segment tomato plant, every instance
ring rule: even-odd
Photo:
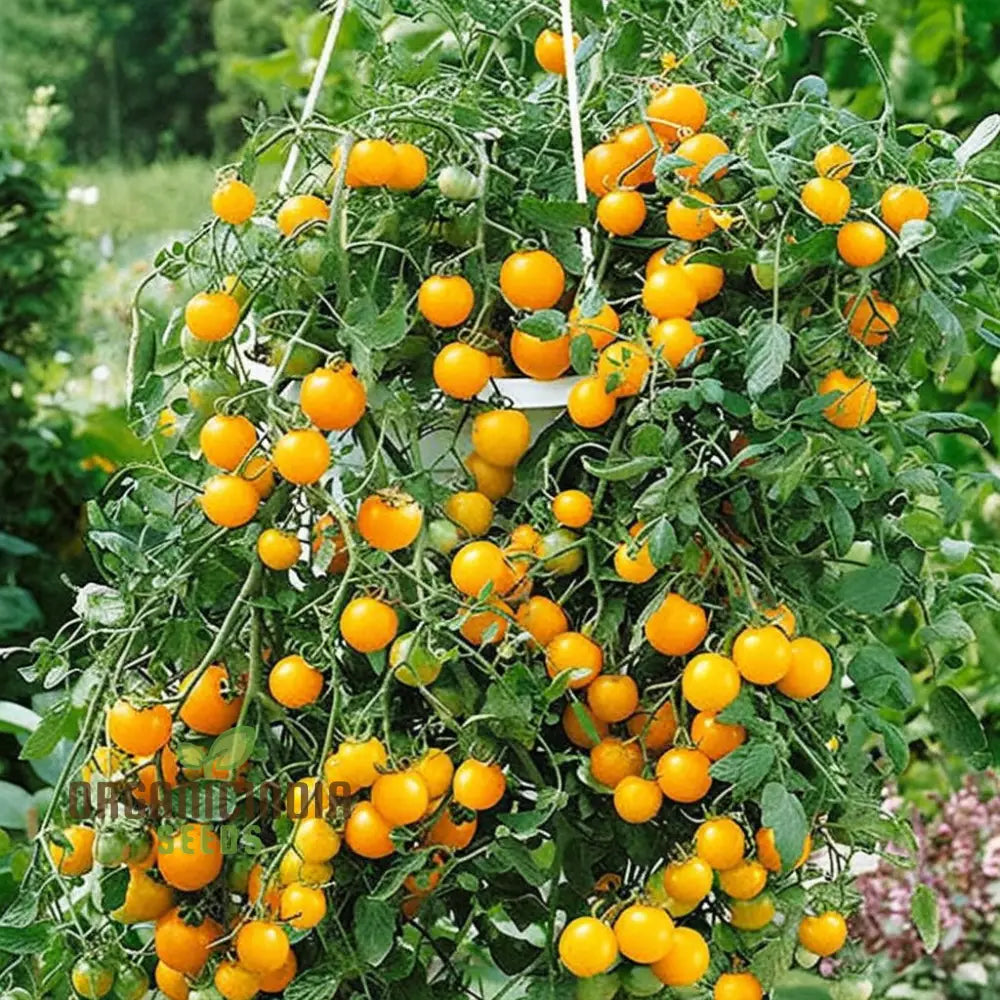
[[[917,705],[911,675],[879,637],[883,618],[906,605],[934,692],[912,752],[932,754],[941,743],[985,765],[986,736],[967,702],[949,685],[971,607],[997,601],[955,531],[963,493],[978,484],[936,461],[935,436],[984,433],[969,415],[920,410],[915,368],[944,372],[963,353],[965,326],[996,326],[998,239],[990,220],[993,193],[947,134],[898,125],[889,106],[871,122],[836,108],[817,77],[777,93],[776,2],[698,3],[681,36],[665,26],[676,3],[577,4],[561,61],[540,17],[469,0],[451,5],[447,33],[428,17],[429,50],[418,64],[393,47],[399,12],[362,7],[373,26],[367,102],[347,119],[256,120],[235,173],[254,195],[250,219],[228,204],[188,241],[159,255],[156,274],[189,288],[188,336],[209,346],[185,354],[180,323],[155,328],[137,300],[130,354],[133,420],[156,445],[155,460],[120,474],[91,511],[94,553],[128,613],[60,641],[89,714],[39,835],[46,842],[1,941],[68,940],[110,970],[150,955],[113,914],[159,911],[151,940],[162,968],[147,970],[170,996],[212,983],[227,997],[285,990],[295,1000],[354,994],[480,996],[485,966],[531,997],[646,995],[687,985],[732,996],[774,989],[795,963],[833,954],[847,974],[865,967],[846,921],[857,905],[849,859],[906,835],[906,822],[882,808],[881,785],[907,765]],[[92,859],[87,831],[107,825],[106,809],[73,824],[67,794],[82,765],[93,783],[116,776],[111,801],[133,801],[128,780],[147,768],[140,806],[165,784],[174,813],[163,821],[142,877]],[[181,793],[221,783],[237,804],[294,782],[285,814],[235,812]],[[37,947],[24,962],[38,978],[64,975],[74,949]],[[256,181],[259,161],[293,146],[276,190]],[[459,249],[448,224],[468,214],[470,242]],[[94,889],[77,907],[73,879],[86,877]],[[943,525],[937,537],[919,530],[929,512]],[[870,55],[863,33],[846,26],[862,57]],[[304,347],[316,370],[288,365]],[[960,549],[969,572],[948,572]],[[516,402],[541,392],[545,409]]]

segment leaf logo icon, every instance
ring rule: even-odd
[[[253,750],[256,734],[255,728],[250,726],[237,726],[223,733],[216,738],[209,750],[205,763],[206,770],[210,772],[214,770],[223,772],[234,771],[248,760]]]

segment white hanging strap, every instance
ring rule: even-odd
[[[328,70],[349,0],[337,0],[336,6],[299,120],[300,130],[314,113],[324,79]],[[299,158],[299,143],[297,138],[293,143],[284,166],[278,185],[279,194],[286,194]]]
[[[575,62],[574,35],[570,0],[560,0],[561,28],[564,52],[572,148],[577,201],[586,205],[588,196],[584,168],[584,157],[580,111],[578,81]],[[583,258],[585,279],[593,264],[593,248],[589,227],[580,227],[579,236]]]

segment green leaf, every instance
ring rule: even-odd
[[[910,910],[913,923],[927,952],[932,954],[936,949],[940,940],[939,914],[937,897],[927,885],[921,884],[915,888],[911,897]]]
[[[0,925],[12,927],[26,927],[33,923],[36,919],[40,903],[39,895],[29,884],[23,883],[12,903],[0,917]]]
[[[798,799],[781,784],[777,782],[770,782],[765,787],[761,798],[762,824],[774,831],[775,845],[784,867],[791,868],[802,854],[808,830],[808,822],[802,806]]]
[[[42,622],[42,614],[33,595],[26,589],[12,585],[0,586],[0,637],[23,631],[29,627]]]
[[[874,614],[881,612],[894,603],[902,584],[902,572],[897,566],[879,563],[847,573],[840,579],[837,589],[837,598],[844,605],[861,613]]]
[[[396,925],[396,913],[393,907],[386,901],[369,897],[359,897],[354,908],[354,936],[359,956],[369,965],[376,965],[383,960],[392,948]]]
[[[782,973],[775,984],[772,993],[773,1000],[833,1000],[834,995],[831,991],[832,987],[829,982],[811,974],[795,970]]]
[[[967,434],[985,446],[990,440],[990,432],[980,420],[967,414],[952,412],[920,412],[902,422],[903,430],[918,439],[924,440],[931,433],[962,433]]]
[[[579,724],[587,736],[592,742],[596,743],[600,742],[601,737],[596,728],[591,714],[587,711],[585,706],[579,700],[572,702],[572,710]]]
[[[297,975],[281,994],[287,1000],[328,1000],[337,993],[342,976],[342,970],[331,961],[326,960]]]
[[[651,560],[656,567],[660,568],[668,564],[678,549],[678,539],[674,528],[670,521],[664,517],[657,522],[648,539],[649,550]]]
[[[770,990],[780,975],[788,970],[795,954],[796,944],[795,938],[792,934],[786,933],[770,941],[754,953],[749,970],[759,979],[762,986],[765,990]]]
[[[570,344],[570,359],[574,372],[581,375],[587,374],[593,369],[594,353],[593,343],[588,336],[574,336]]]
[[[109,874],[104,874],[94,886],[94,901],[101,913],[109,913],[123,905],[130,877],[129,870],[125,867],[112,870]]]
[[[527,223],[546,230],[572,230],[591,225],[591,213],[588,205],[574,201],[542,200],[533,196],[523,196],[518,203],[518,212]]]
[[[989,765],[991,758],[988,740],[982,724],[976,716],[964,695],[951,686],[943,685],[932,690],[928,703],[928,713],[934,729],[946,748],[960,755],[968,766],[978,770]]]
[[[663,468],[663,459],[655,456],[638,456],[623,463],[604,465],[597,463],[584,455],[582,462],[585,469],[592,475],[598,478],[614,482],[623,481],[641,476],[657,468]]]
[[[789,331],[782,324],[772,321],[766,321],[759,324],[752,335],[748,349],[746,368],[747,376],[746,387],[751,397],[757,397],[779,380],[784,366],[790,358],[791,338]]]
[[[67,705],[57,705],[45,714],[38,725],[25,742],[20,753],[20,758],[24,760],[31,760],[43,758],[51,753],[64,735],[65,723],[69,713]]]
[[[29,792],[17,785],[8,782],[0,781],[0,827],[17,830],[26,829],[29,812],[34,805],[32,797]]]
[[[556,339],[564,335],[566,328],[566,318],[562,312],[552,309],[536,311],[517,323],[517,328],[523,332],[544,341]]]
[[[918,637],[922,643],[939,642],[954,646],[963,646],[975,641],[976,636],[974,631],[955,608],[948,608],[938,615],[934,616],[929,624],[921,628],[918,632]]]
[[[392,302],[377,318],[364,333],[365,342],[370,349],[385,350],[396,346],[403,341],[407,333],[407,318],[405,304],[405,293],[401,289],[394,297]]]
[[[860,649],[851,660],[847,669],[848,675],[857,687],[861,696],[875,705],[900,709],[908,708],[912,703],[914,696],[912,681],[907,671],[888,647],[872,644]]]
[[[903,224],[899,236],[899,245],[897,251],[898,257],[904,257],[918,247],[934,238],[936,234],[936,227],[928,220],[912,219]]]
[[[35,729],[41,721],[40,716],[27,707],[14,702],[2,701],[0,705],[0,732],[23,733],[29,733]]]
[[[0,926],[0,951],[13,952],[24,954],[41,954],[51,943],[55,934],[55,927],[51,921],[42,921],[23,928]]]
[[[10,534],[0,531],[0,551],[16,557],[34,554],[40,551],[34,544]]]
[[[228,730],[216,738],[209,750],[206,758],[205,767],[210,769],[210,763],[215,762],[219,770],[228,770],[238,768],[249,759],[253,751],[256,735],[256,729],[251,726],[242,725]]]
[[[739,747],[712,764],[710,771],[713,778],[732,783],[731,795],[734,800],[739,801],[743,800],[761,784],[770,772],[776,762],[776,753],[771,745],[762,741],[751,741]]]

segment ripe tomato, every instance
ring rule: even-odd
[[[513,468],[500,466],[487,461],[481,456],[475,452],[471,452],[465,459],[465,466],[474,479],[477,490],[493,501],[498,501],[508,494],[513,487],[514,479]]]
[[[606,925],[594,917],[580,917],[571,921],[561,932],[558,943],[559,956],[566,968],[574,975],[581,978],[588,978],[607,971],[617,960],[619,953],[615,933]]]
[[[673,198],[668,204],[666,212],[667,226],[672,235],[680,239],[695,242],[705,238],[715,231],[717,225],[711,214],[711,208],[688,207],[684,200],[693,199],[708,206],[715,205],[714,199],[702,191],[692,189],[683,195]]]
[[[261,498],[254,486],[241,477],[227,474],[220,474],[212,477],[205,482],[200,500],[203,511],[208,520],[221,527],[236,528],[248,523],[255,515],[259,507]]]
[[[658,319],[666,319],[678,317],[688,317],[693,314],[698,304],[697,290],[692,280],[679,264],[658,266],[645,280],[642,295],[642,302],[645,309]]]
[[[738,696],[741,685],[739,672],[731,659],[716,653],[702,653],[689,661],[685,667],[682,678],[682,688],[685,699],[699,711],[710,712],[720,712]]]
[[[426,783],[420,774],[412,769],[381,774],[372,786],[371,795],[371,802],[380,815],[391,827],[404,826],[414,823],[425,815],[430,799]]]
[[[649,332],[649,337],[655,353],[676,370],[684,366],[688,358],[693,363],[697,363],[702,357],[704,353],[700,346],[704,343],[704,338],[696,333],[689,320],[682,318],[663,319],[652,325]]]
[[[505,602],[496,597],[491,596],[487,603],[486,609],[468,614],[460,628],[460,634],[473,645],[479,646],[486,642],[493,644],[501,642],[507,633],[510,621],[514,616],[513,609]]]
[[[444,795],[450,788],[455,769],[450,757],[442,750],[435,748],[430,748],[418,761],[413,768],[423,779],[427,787],[428,793],[431,799],[436,799]]]
[[[549,252],[542,250],[518,251],[507,257],[502,264],[499,277],[501,292],[513,308],[535,311],[553,307],[564,293],[565,275],[560,262]]]
[[[364,741],[345,740],[339,747],[337,751],[328,758],[324,765],[324,777],[329,786],[340,783],[347,785],[351,794],[374,784],[379,774],[379,769],[384,767],[387,761],[387,752],[382,742],[375,737]]]
[[[342,364],[335,367],[325,367],[317,368],[305,377],[301,385],[299,403],[304,413],[317,428],[324,431],[342,431],[353,427],[365,413],[367,394],[363,384],[354,373],[350,365]]]
[[[692,252],[680,258],[678,264],[682,270],[695,287],[699,303],[703,303],[714,298],[721,292],[725,278],[725,273],[722,267],[698,261],[690,263],[690,258],[695,254]]]
[[[270,569],[279,571],[289,569],[298,562],[301,551],[301,544],[298,538],[293,534],[270,528],[262,532],[257,541],[256,549],[261,562]]]
[[[410,143],[399,143],[394,145],[395,156],[392,172],[387,182],[388,187],[395,191],[412,191],[424,184],[428,174],[427,158],[419,147]]]
[[[137,756],[147,756],[153,754],[167,743],[170,737],[172,722],[170,710],[164,705],[155,705],[137,709],[124,699],[120,699],[109,709],[106,719],[107,734],[113,743],[129,754]]]
[[[628,719],[626,724],[629,734],[640,740],[648,750],[655,751],[661,750],[672,742],[677,729],[676,715],[672,704],[666,702],[657,708],[652,715],[644,711],[637,712]]]
[[[515,329],[510,339],[510,349],[513,360],[522,373],[536,380],[550,381],[563,375],[570,365],[569,345],[570,341],[568,334],[549,340],[544,340]]]
[[[272,464],[264,457],[260,455],[249,457],[244,466],[240,476],[252,486],[260,499],[265,499],[270,496],[273,491],[275,483],[273,468]]]
[[[644,583],[651,579],[658,571],[652,561],[648,543],[644,543],[636,549],[628,543],[621,543],[616,549],[614,559],[614,567],[617,574],[626,582],[638,584]]]
[[[689,130],[695,133],[699,132],[707,117],[707,106],[701,94],[695,87],[685,84],[672,84],[657,92],[647,105],[646,115],[653,130],[664,139],[672,143],[678,140],[680,130]]]
[[[166,883],[174,888],[189,892],[201,889],[214,880],[221,873],[223,860],[219,838],[211,828],[199,823],[185,823],[171,836],[160,839],[157,850],[159,872]]]
[[[170,887],[154,879],[141,868],[137,866],[130,866],[128,882],[125,897],[121,906],[111,912],[112,918],[120,923],[126,924],[141,923],[157,920],[174,906],[174,893]]]
[[[467,344],[456,341],[446,345],[436,355],[433,366],[433,375],[435,383],[442,392],[453,398],[465,400],[471,399],[484,389],[491,377],[489,356],[484,352]]]
[[[423,522],[423,509],[407,494],[398,490],[390,489],[367,497],[358,508],[357,527],[360,534],[372,547],[385,551],[396,551],[409,545],[416,539]]]
[[[797,624],[795,613],[785,604],[783,603],[774,608],[762,610],[764,617],[771,621],[774,625],[782,630],[790,639],[795,635]]]
[[[670,949],[673,942],[674,925],[668,914],[658,907],[635,903],[625,908],[615,921],[614,932],[620,953],[635,962],[642,964],[650,964],[663,958]]]
[[[561,492],[554,497],[552,503],[553,514],[558,522],[568,527],[575,528],[580,528],[586,525],[591,520],[593,513],[593,505],[590,497],[581,490],[572,489]]]
[[[726,142],[718,136],[711,133],[698,133],[681,142],[674,151],[674,155],[690,160],[692,165],[678,168],[676,174],[690,184],[697,184],[704,168],[716,157],[728,154],[730,150]],[[711,179],[720,180],[729,172],[725,166],[713,173]]]
[[[590,749],[609,735],[609,728],[607,723],[596,718],[588,707],[580,702],[571,702],[566,705],[563,711],[561,720],[563,729],[567,737],[573,745],[585,749]],[[580,719],[580,714],[584,715],[590,722],[598,737],[596,741],[587,733]]]
[[[605,196],[623,181],[623,176],[635,161],[631,149],[621,142],[610,142],[597,144],[587,152],[584,158],[584,171],[587,188],[593,194],[599,197]]]
[[[614,414],[616,403],[616,398],[605,390],[606,379],[596,375],[584,377],[571,388],[567,403],[567,410],[572,421],[579,426],[590,429],[602,426],[608,422]]]
[[[155,970],[154,978],[158,989],[170,1000],[188,1000],[190,989],[186,978],[184,974],[167,966],[164,962],[158,960]]]
[[[731,901],[730,906],[730,924],[740,930],[750,931],[759,930],[771,923],[776,912],[774,904],[769,895],[765,893],[756,899],[748,901]]]
[[[590,750],[590,765],[591,773],[595,780],[613,789],[628,775],[640,776],[643,765],[643,755],[640,745],[634,740],[624,741],[614,737],[608,737],[603,739]]]
[[[704,639],[708,631],[708,621],[703,609],[675,593],[668,593],[661,604],[645,623],[644,630],[647,641],[659,652],[668,656],[680,656],[692,652]]]
[[[251,1000],[257,994],[259,987],[259,978],[257,974],[244,967],[237,962],[230,960],[223,960],[217,967],[213,977],[214,985],[219,994],[226,1000]]]
[[[667,986],[680,987],[693,985],[704,976],[708,969],[710,962],[709,948],[704,939],[697,931],[686,927],[675,927],[673,937],[673,942],[670,949],[662,959],[650,966],[651,970],[658,979]]]
[[[146,761],[140,766],[135,775],[135,785],[132,789],[133,796],[139,801],[149,805],[152,800],[154,785],[159,782],[170,788],[176,787],[179,772],[177,756],[168,744],[162,748],[159,754],[149,758],[142,758]]]
[[[835,369],[826,375],[819,383],[817,391],[820,396],[837,393],[838,397],[822,411],[825,417],[831,424],[841,429],[857,429],[865,425],[874,414],[877,406],[877,392],[873,384],[862,377],[850,377],[842,369]]]
[[[207,962],[212,950],[212,944],[223,935],[222,927],[210,917],[204,917],[198,922],[187,922],[198,918],[182,918],[176,906],[157,920],[154,933],[155,950],[160,961],[171,969],[192,976],[197,976]]]
[[[216,342],[227,338],[232,334],[239,322],[240,308],[238,302],[231,294],[220,292],[199,292],[189,300],[185,308],[185,323],[192,336],[201,341]]]
[[[513,571],[500,548],[492,542],[483,540],[467,543],[457,552],[452,560],[450,574],[453,585],[462,593],[471,597],[477,597],[489,583],[492,588],[491,593],[506,594],[513,586],[515,581]]]
[[[458,326],[464,323],[471,313],[474,305],[475,297],[471,284],[461,275],[433,275],[423,281],[419,289],[417,305],[420,312],[428,321],[437,326],[446,328]]]
[[[627,150],[629,163],[632,167],[622,179],[622,183],[630,187],[652,183],[655,178],[655,161],[654,146],[662,145],[658,139],[654,142],[655,135],[645,123],[637,123],[622,130],[616,138],[615,144]]]
[[[462,762],[454,773],[452,785],[454,798],[460,805],[477,812],[490,809],[500,802],[506,790],[506,776],[498,763],[486,763],[471,758]]]
[[[569,681],[568,688],[579,689],[587,686],[600,674],[603,667],[603,653],[600,646],[592,640],[578,632],[566,631],[554,638],[545,646],[547,672],[553,679],[565,670],[580,671],[580,675]]]
[[[243,416],[231,416],[215,414],[206,421],[199,434],[199,443],[205,458],[210,464],[230,472],[236,469],[256,443],[257,435],[253,424]]]
[[[308,664],[302,656],[292,655],[280,659],[271,670],[268,679],[269,690],[272,697],[280,704],[288,708],[301,708],[318,700],[323,687],[323,674]]]
[[[662,804],[663,794],[656,782],[636,775],[626,775],[614,788],[613,804],[619,817],[628,823],[639,824],[647,822],[657,815]]]
[[[766,626],[758,628],[747,628],[741,631],[734,641],[732,653],[732,659],[742,677],[749,682],[760,685],[774,684],[786,674],[791,665],[791,652],[789,640],[783,631],[775,626]]]
[[[642,345],[637,342],[620,340],[606,347],[599,356],[597,367],[597,376],[606,392],[611,396],[617,398],[634,396],[641,390],[649,371],[651,364],[650,356]]]
[[[816,916],[805,916],[799,924],[798,937],[800,944],[809,951],[822,957],[829,957],[843,947],[847,937],[847,926],[843,916],[835,911],[827,911]]]
[[[394,609],[386,603],[373,597],[364,596],[352,599],[344,608],[341,614],[339,624],[341,636],[348,645],[361,653],[371,653],[383,649],[391,643],[398,631],[398,617]]]
[[[351,179],[352,186],[386,186],[393,177],[396,167],[396,151],[392,144],[384,139],[362,139],[353,145],[348,155],[347,172]]]
[[[209,735],[219,735],[236,724],[243,701],[243,696],[235,696],[227,669],[221,664],[210,665],[199,677],[196,671],[190,672],[180,683],[180,692],[187,695],[181,706],[179,714],[182,721],[191,729]]]
[[[557,636],[570,630],[568,619],[561,607],[548,598],[541,596],[532,596],[519,607],[516,614],[516,620],[522,629],[530,633],[539,646],[546,647]]]
[[[321,432],[311,429],[298,429],[287,432],[280,437],[273,448],[272,460],[279,474],[288,481],[300,485],[309,485],[317,482],[328,469],[330,462],[330,449],[325,436]]]
[[[280,230],[285,237],[290,237],[299,229],[311,223],[317,222],[324,223],[328,222],[330,215],[329,207],[326,202],[314,195],[294,195],[283,202],[277,213],[277,223]]]
[[[664,888],[670,897],[682,903],[691,904],[698,904],[711,892],[714,876],[712,867],[700,857],[694,856],[682,862],[674,862],[667,866],[663,875]]]
[[[647,213],[645,201],[641,194],[632,190],[611,190],[600,198],[597,207],[597,221],[608,233],[618,236],[629,236],[638,231],[644,223]]]
[[[279,864],[278,877],[281,885],[286,886],[297,882],[311,886],[321,885],[330,881],[333,875],[333,867],[327,862],[307,862],[299,854],[297,848],[293,848],[282,853]],[[309,818],[300,823],[297,833],[301,831],[306,822],[319,821],[318,818]]]
[[[832,662],[829,652],[816,640],[806,637],[802,637],[793,640],[790,644],[791,662],[789,669],[776,686],[779,691],[788,697],[798,700],[810,698],[822,692],[829,684],[832,677]]]
[[[843,146],[835,143],[822,148],[814,155],[814,167],[818,176],[844,180],[852,172],[854,164],[852,153]]]
[[[542,30],[536,38],[534,45],[534,52],[536,60],[545,71],[553,74],[566,75],[566,65],[564,40],[562,35],[547,28]],[[579,47],[580,38],[574,33],[573,40],[573,47],[574,51]]]
[[[696,715],[691,724],[691,737],[696,746],[700,750],[714,762],[736,749],[746,741],[746,729],[740,725],[719,722],[714,713],[701,711]]]
[[[276,970],[259,974],[258,982],[260,991],[273,994],[283,992],[294,978],[297,972],[297,961],[294,951],[290,950],[288,956],[284,964]]]
[[[241,224],[246,221],[252,216],[256,203],[256,197],[251,187],[242,181],[232,178],[224,181],[216,188],[211,197],[211,204],[212,210],[219,218],[228,223],[236,225]]]
[[[295,882],[286,887],[281,894],[279,912],[281,919],[297,930],[305,930],[317,926],[325,916],[327,909],[326,897],[322,889]]]
[[[594,316],[582,316],[580,306],[574,306],[570,311],[568,318],[568,334],[571,341],[578,336],[588,336],[594,348],[599,351],[615,340],[620,328],[620,319],[615,311],[609,304],[605,303]]]
[[[530,443],[531,429],[527,417],[521,411],[510,409],[503,410],[495,409],[478,414],[474,419],[471,433],[472,445],[476,454],[488,464],[510,469],[517,464],[527,450]],[[480,490],[490,497],[490,492],[480,486]]]
[[[930,212],[930,204],[925,194],[917,188],[905,185],[896,184],[889,187],[884,193],[880,201],[880,209],[883,220],[894,232],[899,233],[903,225],[909,221],[926,219]]]
[[[235,944],[237,955],[241,964],[251,972],[260,973],[272,972],[282,967],[287,959],[290,948],[286,933],[280,925],[270,921],[252,920],[242,925],[236,935]]]
[[[754,974],[747,972],[725,973],[719,977],[714,988],[713,1000],[762,1000],[763,990],[760,982]]]
[[[760,894],[766,886],[768,874],[766,869],[759,861],[749,860],[744,860],[731,868],[719,872],[720,885],[724,892],[733,899],[742,900],[751,900]]]
[[[698,856],[717,871],[724,871],[733,868],[743,860],[746,847],[745,837],[741,828],[734,820],[728,817],[718,817],[702,822],[695,833],[695,845]]]
[[[638,687],[633,679],[626,675],[617,674],[597,676],[587,688],[587,700],[594,717],[604,722],[611,723],[621,722],[630,717],[638,707],[639,695]]]
[[[773,830],[765,827],[758,830],[755,837],[758,860],[771,872],[780,872],[784,867],[777,849]],[[792,868],[797,869],[806,863],[812,851],[812,837],[807,834],[803,847],[803,851]]]
[[[857,296],[849,297],[844,308],[844,314],[848,319],[848,329],[852,337],[867,346],[876,347],[884,343],[898,324],[900,315],[898,309],[890,302],[883,299],[877,291],[873,291],[858,302]]]
[[[855,221],[844,224],[837,233],[837,249],[844,262],[853,267],[866,268],[875,265],[884,257],[887,247],[886,237],[877,225],[864,221]]]
[[[114,972],[100,960],[84,956],[74,962],[71,974],[71,980],[73,988],[78,995],[86,1000],[99,1000],[110,992],[115,980]]]
[[[659,758],[656,768],[657,781],[665,796],[675,802],[690,803],[699,801],[707,795],[713,781],[709,773],[711,760],[699,750],[675,747],[669,750]]]
[[[73,825],[63,829],[60,834],[68,841],[69,847],[51,841],[48,846],[49,853],[53,863],[60,874],[70,877],[80,876],[90,871],[93,865],[93,851],[95,832],[92,828],[79,825]]]
[[[825,224],[838,224],[846,217],[851,206],[851,197],[849,188],[841,181],[818,176],[809,181],[801,190],[801,202],[806,211]]]
[[[456,823],[448,808],[444,808],[425,835],[425,843],[443,846],[453,850],[462,850],[470,844],[475,834],[478,822],[475,815],[470,820]]]

